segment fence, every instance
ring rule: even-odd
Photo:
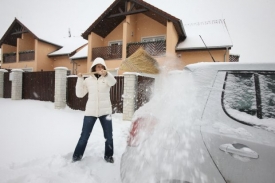
[[[23,87],[17,87],[15,91],[19,91],[22,90],[22,98],[20,95],[17,99],[28,99],[44,101],[48,101],[57,102],[57,97],[59,94],[55,93],[61,89],[65,92],[60,96],[64,96],[64,100],[62,99],[65,107],[66,104],[71,108],[77,110],[85,111],[85,106],[88,99],[87,95],[83,98],[77,98],[75,94],[75,88],[77,80],[77,77],[66,77],[66,73],[61,78],[57,77],[57,71],[45,71],[43,72],[26,72],[21,75],[17,74],[13,81],[9,81],[9,73],[4,73],[4,98],[10,98],[14,99],[12,94],[12,82],[16,82],[20,80],[19,76],[22,78],[22,83],[18,85]],[[123,76],[115,76],[117,81],[115,85],[111,87],[110,94],[110,98],[112,105],[112,109],[113,113],[122,113],[126,116],[125,119],[130,119],[134,111],[149,101],[153,90],[152,86],[154,82],[154,79],[143,76],[137,75],[135,73],[131,73],[131,77],[128,77],[130,73],[127,73],[127,79]],[[67,80],[67,84],[60,86],[56,81],[58,79],[63,79]],[[125,100],[125,105],[123,105],[123,100]],[[127,98],[123,98],[123,94]],[[126,84],[124,88],[124,83]]]
[[[138,76],[137,80],[138,84],[137,89],[137,94],[136,111],[140,107],[142,106],[149,101],[153,91],[153,86],[155,80],[156,79],[143,76]]]
[[[85,110],[85,106],[88,99],[88,95],[87,94],[82,98],[77,98],[77,97],[75,93],[75,88],[77,80],[77,77],[68,77],[67,80],[67,105],[72,109],[76,110],[80,110],[84,111]]]
[[[4,74],[4,96],[2,97],[7,98],[11,98],[11,93],[12,83],[9,79],[9,77],[10,71],[5,73]]]
[[[112,105],[113,113],[123,113],[123,99],[122,97],[124,89],[124,77],[122,76],[115,76],[117,83],[113,86],[111,87],[110,96]]]
[[[23,73],[23,82],[22,95],[22,99],[28,99],[44,101],[50,101],[54,102],[55,81],[55,72],[53,71],[45,71],[43,72],[27,72]]]

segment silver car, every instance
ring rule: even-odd
[[[252,64],[244,63],[199,63],[186,66],[182,71],[174,71],[161,78],[161,83],[155,86],[154,94],[150,101],[135,112],[128,140],[128,145],[121,159],[121,179],[123,183],[275,183],[275,64],[271,63]]]

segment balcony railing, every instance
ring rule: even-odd
[[[35,51],[33,50],[29,50],[27,51],[23,51],[19,52],[19,61],[26,61],[35,60]]]
[[[16,62],[16,53],[14,52],[10,53],[4,53],[3,56],[3,63],[12,63]]]
[[[146,52],[152,56],[164,56],[166,53],[166,43],[165,39],[164,41],[160,40],[162,41],[145,42],[141,42],[129,43],[127,45],[127,57],[131,56],[135,51],[141,47],[143,47],[143,48]]]
[[[100,57],[106,60],[115,59],[123,58],[122,57],[122,45],[113,45],[111,46],[101,47],[93,48],[92,51],[92,60],[93,60],[98,57]]]

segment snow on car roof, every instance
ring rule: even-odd
[[[187,69],[194,71],[198,69],[202,69],[217,70],[239,70],[256,70],[271,71],[275,71],[275,63],[249,63],[231,62],[199,62],[201,63],[190,64],[184,67]]]

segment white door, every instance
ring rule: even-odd
[[[226,182],[231,183],[275,183],[275,73],[261,72],[241,72],[235,73],[222,71],[218,73],[215,83],[210,93],[202,119],[203,123],[201,127],[201,133],[205,144],[214,162],[223,176]],[[258,119],[259,116],[264,119]]]

